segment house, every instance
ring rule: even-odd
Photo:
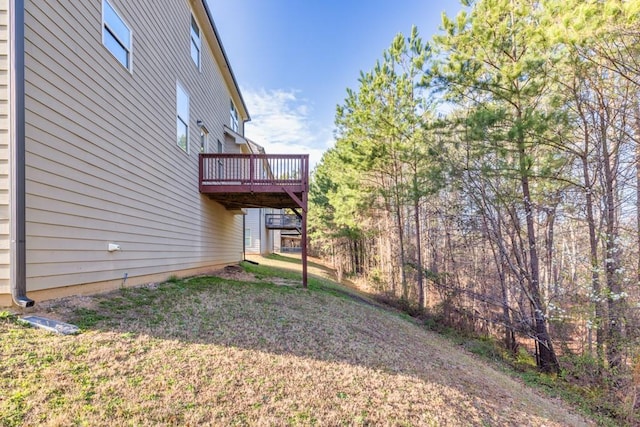
[[[273,157],[253,153],[242,132],[249,115],[205,0],[94,0],[63,2],[44,0],[6,0],[0,2],[1,105],[0,194],[0,306],[17,305],[27,307],[40,300],[69,295],[100,292],[119,287],[202,273],[243,259],[243,207],[278,207],[293,204],[306,210],[308,160],[305,156]],[[296,180],[269,180],[279,168]]]
[[[244,242],[243,246],[244,254],[252,254],[265,255],[274,252],[274,232],[266,228],[264,219],[265,214],[280,211],[272,208],[264,208],[250,208],[245,210],[244,229]],[[248,138],[248,146],[253,153],[264,154],[266,149]],[[268,167],[265,172],[269,173]]]
[[[246,210],[244,233],[245,242],[244,247],[245,254],[252,255],[250,254],[266,255],[276,251],[274,230],[267,228],[265,221],[266,215],[279,211],[271,208],[252,208]]]
[[[303,217],[297,209],[287,209],[271,212],[265,214],[265,224],[266,228],[274,233],[273,239],[274,241],[274,251],[281,252],[300,252],[301,246],[300,246],[302,230]]]
[[[302,219],[290,210],[266,208],[247,209],[245,220],[245,254],[256,254],[265,255],[278,252],[287,253],[300,253],[302,248],[301,245]]]
[[[283,253],[298,253],[302,252],[302,242],[301,233],[297,231],[293,230],[283,231],[280,234],[280,244],[279,242],[280,249],[279,251]]]
[[[284,242],[287,247],[291,247],[289,236],[297,237],[298,247],[300,249],[301,217],[296,216],[290,209],[276,209],[268,207],[262,207],[260,208],[252,208],[246,209],[246,214],[244,222],[244,250],[245,254],[254,254],[265,255],[276,252],[281,252],[283,248],[282,243]],[[254,153],[265,154],[265,149],[250,139],[247,139],[250,150]],[[264,169],[266,173],[274,174],[274,172],[268,163]],[[294,250],[288,252],[297,252]]]

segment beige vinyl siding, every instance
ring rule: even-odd
[[[190,20],[192,5],[186,0],[109,1],[132,30],[132,73],[124,68],[102,44],[101,12],[102,0],[67,2],[27,0],[25,4],[27,192],[27,289],[31,291],[131,277],[184,271],[239,261],[242,255],[242,217],[233,215],[198,192],[199,132],[195,122],[202,119],[210,132],[209,139],[224,141],[223,125],[228,123],[231,92],[225,83],[220,67],[213,59],[207,38],[202,38],[202,68],[198,70],[190,56]],[[190,95],[189,154],[176,145],[176,84],[178,80]],[[196,0],[193,11],[201,28],[208,24],[201,5]],[[120,244],[121,251],[108,253],[107,243]],[[226,146],[225,152],[240,152],[239,146]]]
[[[265,255],[271,253],[274,248],[273,237],[275,230],[267,229],[265,222],[266,220],[265,214],[280,213],[283,211],[269,208],[253,208],[251,209],[246,209],[247,213],[245,217],[245,228],[251,230],[251,244],[245,248],[246,254],[260,254]]]
[[[277,253],[281,251],[281,230],[273,230],[272,240],[273,242],[272,250]]]
[[[10,205],[9,160],[9,90],[10,86],[9,63],[9,0],[0,0],[0,295],[10,293]]]
[[[245,252],[248,254],[261,254],[261,249],[260,247],[263,233],[260,226],[262,222],[261,217],[263,214],[263,209],[255,208],[247,209],[247,214],[245,217],[245,229],[249,229],[251,230],[250,234],[251,240],[250,244],[245,247]]]

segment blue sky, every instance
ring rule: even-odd
[[[409,34],[411,26],[415,24],[424,40],[428,40],[439,28],[442,11],[453,17],[462,7],[457,0],[207,0],[226,52],[252,118],[245,128],[245,135],[264,146],[268,153],[310,153],[312,165],[319,161],[323,152],[332,146],[336,105],[343,103],[347,88],[357,89],[360,71],[370,71],[397,33]]]

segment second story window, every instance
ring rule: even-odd
[[[132,43],[131,30],[107,0],[103,0],[102,29],[102,37],[104,45],[126,69],[131,70],[131,49]]]
[[[198,69],[200,69],[201,61],[201,41],[200,30],[192,14],[191,17],[191,27],[190,31],[191,35],[191,56]]]
[[[239,125],[238,114],[234,104],[232,100],[230,103],[230,127],[233,131],[238,132],[239,132]]]
[[[177,145],[183,150],[188,153],[189,118],[189,96],[179,83],[177,83],[176,88],[177,119]]]

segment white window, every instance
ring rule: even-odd
[[[103,0],[102,27],[102,37],[104,45],[126,69],[131,70],[131,59],[132,37],[131,30],[120,16],[107,0]]]
[[[234,104],[233,101],[230,101],[230,126],[233,131],[238,132],[239,132],[239,125],[238,114]]]
[[[189,96],[178,81],[176,88],[177,121],[177,145],[183,150],[188,153],[189,149],[188,139],[189,131]]]
[[[200,30],[192,14],[191,16],[191,27],[190,31],[191,37],[191,56],[198,69],[200,69],[201,63],[201,41]]]

